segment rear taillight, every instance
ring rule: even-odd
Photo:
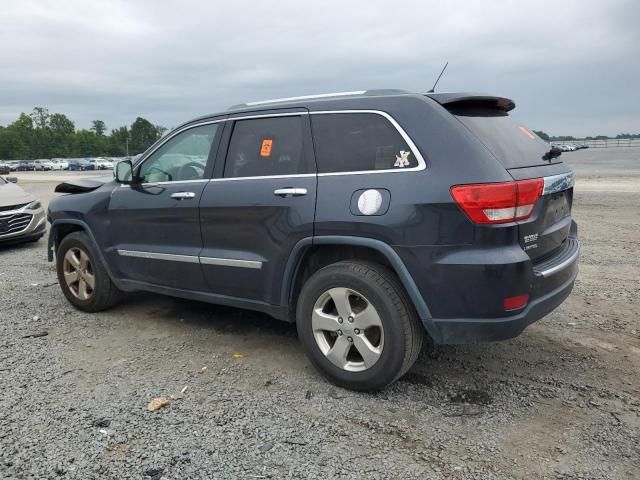
[[[507,223],[528,218],[531,214],[536,203],[544,188],[544,180],[540,178],[511,182],[462,185],[453,186],[450,190],[453,197],[459,206],[474,223],[481,224],[494,224]]]

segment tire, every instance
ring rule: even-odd
[[[396,381],[409,370],[416,360],[421,350],[424,332],[414,308],[401,284],[390,270],[376,263],[353,261],[343,261],[323,268],[314,273],[303,286],[297,305],[296,316],[298,335],[308,357],[314,366],[331,382],[341,387],[361,391],[379,390]],[[345,320],[339,310],[352,312]],[[359,351],[366,351],[368,363]],[[344,293],[347,299],[345,304],[340,301]],[[344,306],[338,309],[334,298]],[[346,361],[344,354],[339,354],[347,348]],[[374,307],[373,316],[369,306]],[[339,328],[334,334],[332,328]],[[381,326],[365,327],[377,324]],[[324,330],[325,324],[329,330]]]
[[[109,308],[117,304],[121,297],[121,291],[114,285],[93,244],[85,232],[73,232],[63,238],[56,252],[56,265],[58,280],[63,293],[69,302],[78,309],[87,312],[98,312]],[[73,275],[74,270],[77,275]]]

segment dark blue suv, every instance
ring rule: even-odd
[[[560,153],[508,115],[515,103],[505,98],[465,93],[421,94],[389,90],[302,97],[242,105],[186,123],[163,137],[135,162],[119,162],[115,179],[83,179],[59,185],[56,190],[75,194],[59,197],[50,204],[49,259],[55,256],[62,292],[77,309],[94,312],[114,305],[122,292],[141,290],[256,310],[297,325],[300,340],[313,364],[335,384],[359,390],[379,389],[401,377],[412,365],[420,352],[424,330],[436,343],[460,343],[509,339],[557,307],[569,294],[576,278],[579,249],[576,225],[571,216],[573,173],[559,159]]]

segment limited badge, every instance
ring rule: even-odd
[[[407,151],[401,150],[400,155],[396,155],[396,162],[394,163],[394,167],[402,168],[406,166],[409,166],[409,162],[408,158],[411,152]]]

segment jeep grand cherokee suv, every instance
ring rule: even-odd
[[[142,290],[261,311],[297,325],[299,337],[312,363],[335,384],[359,390],[379,389],[399,378],[412,366],[420,351],[424,330],[438,343],[457,343],[508,339],[555,308],[569,295],[576,277],[579,246],[571,213],[574,174],[560,161],[558,152],[508,115],[515,105],[507,98],[463,93],[425,95],[386,90],[294,98],[236,106],[224,113],[198,118],[175,129],[134,162],[119,162],[115,180],[83,180],[58,186],[58,191],[77,193],[57,198],[50,204],[49,258],[55,254],[60,285],[66,298],[79,309],[92,312],[114,305],[122,291]]]

